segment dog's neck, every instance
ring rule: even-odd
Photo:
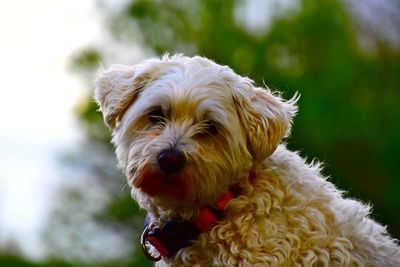
[[[191,245],[192,241],[197,239],[200,234],[208,232],[220,221],[226,218],[226,205],[240,194],[241,184],[234,184],[227,192],[211,205],[203,205],[199,208],[195,209],[189,209],[189,212],[170,213],[163,211],[156,210],[146,216],[145,228],[141,240],[142,247],[145,255],[152,261],[158,261],[163,257],[168,258],[173,256],[181,249]],[[146,243],[151,243],[155,249],[159,252],[160,256],[154,257],[149,254]],[[252,184],[256,176],[254,172],[249,172],[246,182]]]
[[[145,223],[145,228],[142,234],[141,241],[144,254],[152,261],[159,261],[162,257],[169,258],[175,255],[179,250],[192,245],[192,241],[196,240],[201,233],[209,232],[213,227],[217,225],[217,222],[225,217],[225,207],[235,196],[232,191],[229,191],[215,202],[213,206],[202,206],[199,211],[197,216],[193,220],[185,221],[180,218],[171,219],[165,223],[162,227],[157,226],[151,223],[151,218],[148,216]],[[160,256],[155,257],[150,254],[147,247],[147,242],[149,243],[159,252]]]

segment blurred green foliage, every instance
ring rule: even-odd
[[[0,254],[0,266],[9,267],[77,267],[77,265],[69,264],[71,263],[53,261],[42,263],[35,262],[23,259],[17,256],[3,255]]]
[[[117,42],[128,44],[138,43],[158,56],[167,53],[184,53],[190,56],[197,54],[214,60],[218,63],[228,65],[239,74],[249,76],[259,85],[265,84],[275,90],[282,91],[284,98],[290,98],[297,90],[302,96],[299,102],[299,113],[295,119],[292,134],[286,141],[291,149],[298,150],[310,159],[316,158],[326,163],[324,173],[351,197],[357,198],[374,204],[373,218],[388,226],[389,232],[396,237],[400,238],[400,217],[398,213],[400,209],[400,183],[398,167],[400,156],[400,113],[397,105],[400,98],[400,52],[377,39],[373,50],[367,50],[361,48],[354,21],[341,1],[326,1],[300,0],[298,8],[276,18],[268,29],[255,32],[247,30],[236,17],[238,8],[244,2],[237,0],[205,1],[174,0],[164,1],[136,0],[128,3],[126,7],[116,13],[103,12],[109,15],[109,31]],[[121,192],[120,187],[110,186],[114,200],[93,218],[100,222],[108,222],[111,228],[117,225],[135,230],[137,238],[140,233],[143,217],[126,191]],[[94,103],[88,97],[78,107],[78,115],[89,144],[104,147],[101,151],[105,157],[113,157],[113,149],[109,144],[110,136]],[[75,69],[92,71],[109,48],[103,46],[97,50],[88,49],[73,57]],[[136,248],[128,260],[117,266],[148,266],[149,262],[144,259],[140,249]],[[110,177],[107,183],[102,179],[105,189],[111,183],[122,184],[120,177]],[[96,174],[106,176],[107,172],[98,171],[110,166],[96,165]],[[135,242],[131,237],[129,242]]]
[[[98,67],[98,63],[101,56],[100,52],[93,48],[86,48],[78,53],[71,56],[71,62],[72,62],[71,66],[73,70],[77,71],[88,70],[92,70]]]

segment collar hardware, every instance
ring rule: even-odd
[[[148,238],[149,226],[146,226],[141,236],[141,244],[142,250],[145,256],[150,260],[154,262],[157,262],[161,260],[161,254],[157,255],[159,256],[154,256],[149,252],[148,243]]]

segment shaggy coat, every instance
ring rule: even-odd
[[[389,237],[384,227],[369,218],[370,208],[355,200],[343,198],[342,193],[320,173],[320,165],[316,163],[309,164],[296,153],[289,151],[280,141],[290,133],[291,121],[297,110],[296,106],[297,96],[287,102],[267,89],[255,87],[250,79],[239,76],[229,68],[200,57],[191,58],[179,56],[166,56],[161,59],[150,59],[134,66],[115,65],[101,72],[98,77],[95,98],[99,104],[106,123],[112,131],[118,161],[132,188],[132,195],[139,205],[148,212],[152,226],[159,227],[171,218],[194,219],[202,206],[210,206],[233,186],[240,188],[239,195],[226,205],[223,217],[211,231],[202,234],[191,246],[181,249],[175,256],[158,261],[157,266],[400,266],[400,250],[395,240]],[[160,168],[156,158],[161,152],[172,148],[184,155],[184,165],[178,173],[166,174]]]

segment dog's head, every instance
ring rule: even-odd
[[[162,200],[158,203],[179,203],[200,205],[213,202],[228,190],[229,186],[247,176],[250,169],[268,157],[273,152],[280,141],[290,130],[291,118],[296,113],[295,101],[285,102],[265,89],[254,88],[251,80],[238,76],[229,68],[200,57],[166,56],[161,59],[151,59],[131,67],[118,65],[104,71],[98,76],[95,97],[103,113],[105,121],[113,133],[113,140],[120,165],[133,189],[133,194],[140,204],[149,201]]]

